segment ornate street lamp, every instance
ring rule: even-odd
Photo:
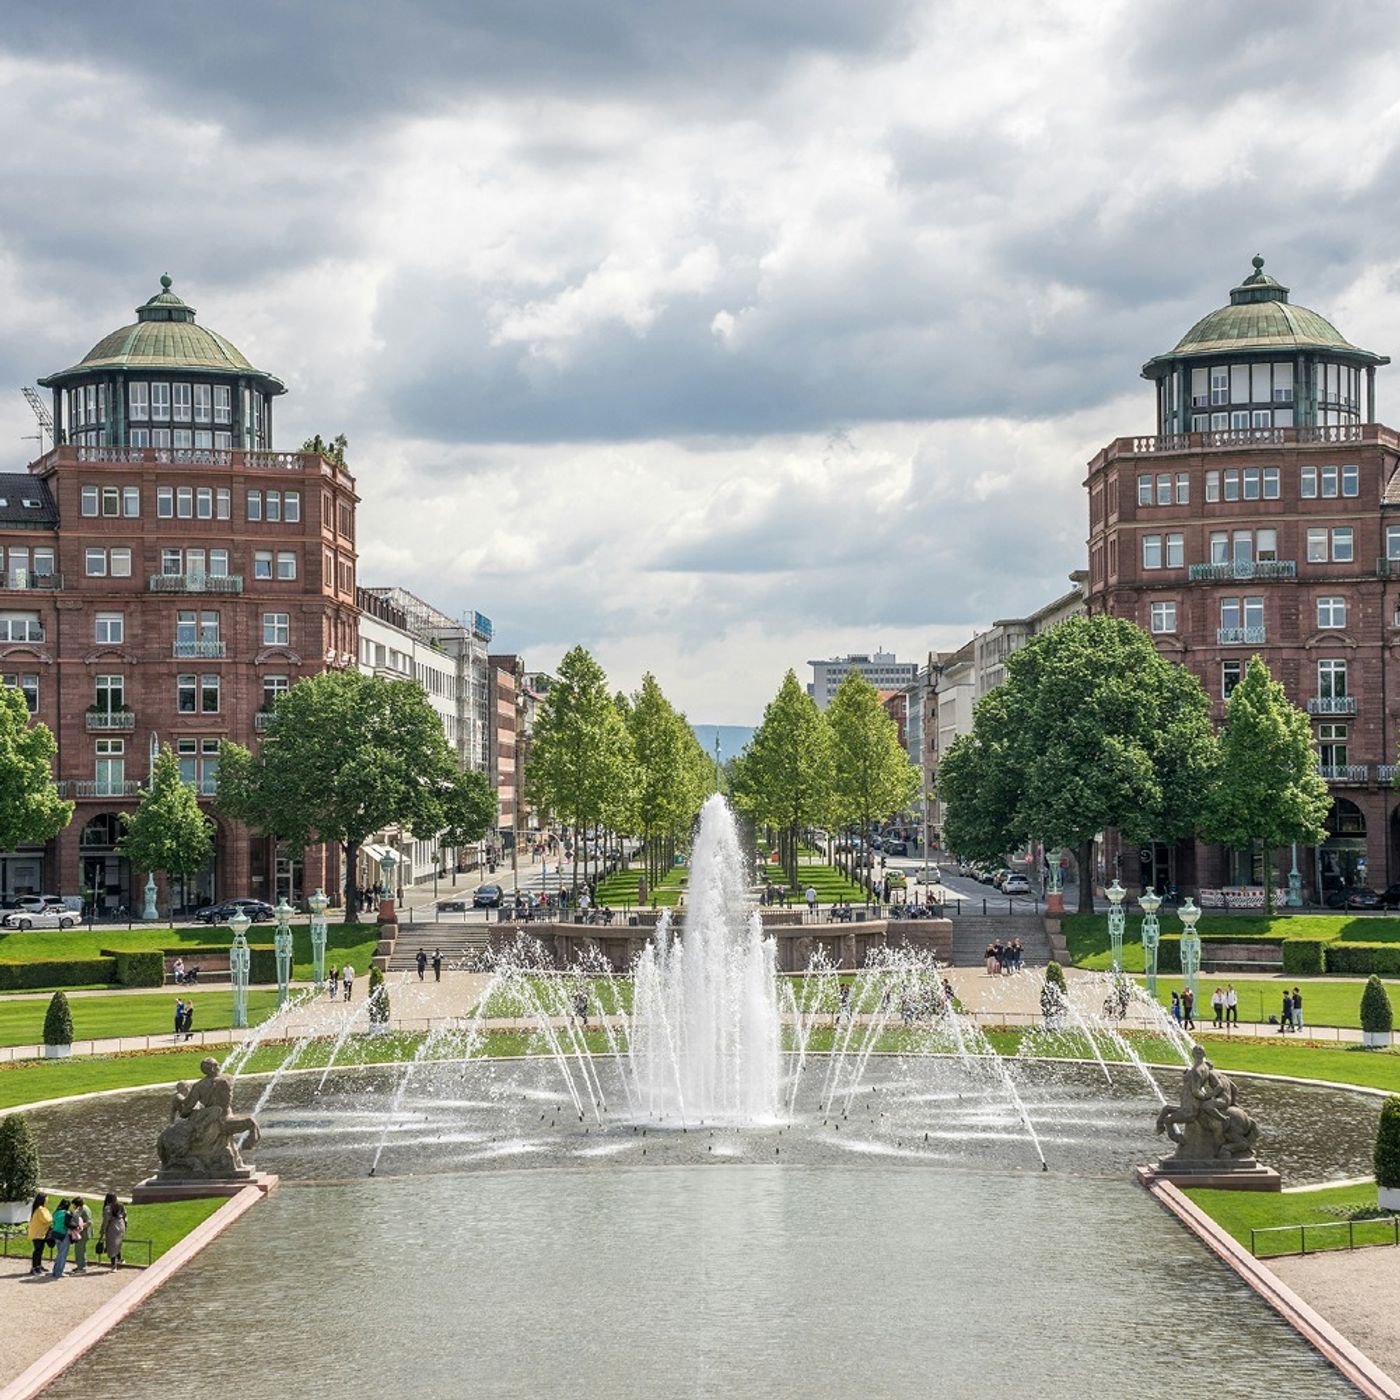
[[[1157,970],[1160,929],[1157,914],[1163,899],[1149,888],[1141,894],[1138,901],[1143,913],[1142,934],[1147,991],[1155,999],[1157,991]]]
[[[1288,893],[1286,899],[1287,906],[1291,908],[1301,907],[1303,903],[1301,889],[1301,874],[1298,868],[1297,853],[1297,843],[1293,842],[1291,849],[1292,855],[1290,871],[1288,877]]]
[[[1105,892],[1110,902],[1110,909],[1108,915],[1108,928],[1111,946],[1111,967],[1115,974],[1121,973],[1123,969],[1122,949],[1125,931],[1126,913],[1122,905],[1127,892],[1116,877],[1111,885],[1106,888]]]
[[[275,910],[277,925],[274,941],[279,1009],[286,1005],[289,998],[289,986],[293,957],[293,936],[290,924],[292,909],[284,894]]]
[[[245,934],[251,921],[240,905],[235,915],[227,921],[233,935],[230,953],[230,975],[233,988],[233,1028],[246,1028],[248,1024],[247,1015],[247,997],[250,968],[250,953]]]
[[[318,984],[325,982],[325,958],[327,939],[327,924],[325,912],[330,900],[319,887],[307,901],[311,910],[310,933],[313,958],[313,981]]]
[[[1198,977],[1201,959],[1201,938],[1195,927],[1202,912],[1189,897],[1177,912],[1184,927],[1180,948],[1180,957],[1183,974],[1192,996],[1193,1006],[1199,1001]]]
[[[141,917],[145,921],[153,921],[159,918],[156,899],[157,890],[153,872],[148,872],[148,877],[144,890],[144,897],[145,901]]]
[[[386,848],[384,853],[380,860],[380,864],[385,892],[385,897],[392,902],[395,897],[394,873],[399,861],[392,849]]]

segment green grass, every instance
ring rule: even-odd
[[[129,1240],[146,1239],[151,1240],[151,1258],[153,1263],[228,1202],[227,1196],[176,1202],[128,1205],[127,1236]],[[100,1225],[101,1199],[89,1203],[94,1215],[94,1225]],[[132,1250],[134,1263],[141,1257]],[[94,1261],[89,1247],[89,1264]]]
[[[1372,1183],[1324,1188],[1313,1191],[1279,1193],[1225,1190],[1187,1189],[1184,1194],[1248,1250],[1251,1246],[1250,1230],[1307,1224],[1327,1224],[1328,1229],[1307,1230],[1307,1252],[1349,1247],[1348,1218],[1353,1212],[1377,1209],[1377,1187]],[[1377,1219],[1355,1221],[1350,1235],[1357,1245],[1395,1242],[1395,1226],[1390,1215]],[[1263,1258],[1300,1252],[1302,1237],[1297,1229],[1256,1238],[1258,1256]]]
[[[810,886],[816,890],[818,905],[829,905],[841,902],[862,903],[870,896],[864,889],[850,880],[834,866],[819,864],[800,864],[798,873],[799,878],[796,886],[790,888],[790,903],[802,903],[805,890]],[[767,877],[775,887],[785,886],[787,882],[785,873],[780,865],[770,862],[764,867]]]
[[[616,872],[596,885],[595,904],[618,908],[635,908],[639,903],[639,884],[645,873],[641,868]],[[672,866],[663,875],[659,883],[650,888],[647,907],[675,907],[681,895],[690,870],[685,866]]]
[[[75,1041],[130,1036],[173,1034],[173,1012],[177,998],[195,1003],[194,1030],[219,1030],[232,1025],[232,993],[227,990],[188,993],[172,987],[169,992],[69,998],[69,1004],[73,1019]],[[19,1000],[0,1000],[0,1047],[41,1043],[47,1003],[44,999]],[[276,991],[250,990],[248,998],[249,1022],[255,1025],[276,1011],[277,999]]]
[[[1309,1026],[1330,1026],[1360,1029],[1360,1002],[1364,983],[1361,979],[1349,981],[1301,979],[1280,974],[1264,979],[1256,978],[1240,979],[1202,974],[1199,980],[1199,1002],[1195,1010],[1198,1027],[1211,1025],[1213,1018],[1210,997],[1216,986],[1223,988],[1232,981],[1239,999],[1240,1020],[1266,1022],[1269,1015],[1281,1016],[1283,989],[1296,987],[1302,992],[1305,1029]],[[1180,992],[1186,982],[1177,976],[1158,976],[1158,1000],[1169,1010],[1172,990]],[[1391,981],[1388,985],[1393,1001],[1400,984]]]

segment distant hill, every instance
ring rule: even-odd
[[[713,758],[717,736],[719,742],[721,763],[726,762],[741,752],[752,739],[754,728],[745,726],[694,724],[692,728],[699,742],[707,754]]]

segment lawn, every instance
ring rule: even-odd
[[[801,903],[806,889],[810,886],[816,890],[818,905],[831,905],[840,902],[863,903],[870,897],[867,891],[847,878],[844,873],[830,864],[799,864],[799,879],[796,886],[791,888],[789,895],[790,903]],[[770,862],[765,867],[764,873],[774,887],[787,886],[786,875],[780,865]]]
[[[68,998],[76,1041],[117,1037],[173,1034],[173,1009],[178,998],[195,1004],[194,1030],[224,1029],[232,1025],[232,993],[228,990],[187,993],[172,987],[167,993],[135,994]],[[0,1047],[40,1043],[48,1002],[43,999],[10,1000],[0,1000]],[[250,990],[248,998],[249,1022],[255,1025],[276,1011],[277,993],[271,990]]]
[[[140,1265],[156,1261],[229,1201],[227,1197],[208,1197],[184,1201],[127,1205],[126,1241],[124,1249],[124,1262]],[[95,1186],[86,1197],[93,1220],[93,1231],[87,1254],[89,1268],[106,1271],[106,1258],[95,1253],[94,1242],[100,1238],[103,1192]],[[9,1253],[29,1253],[28,1240],[22,1240],[18,1246],[13,1238],[9,1242]],[[57,1199],[51,1192],[49,1204],[52,1210]],[[148,1240],[150,1248],[148,1258],[145,1244]]]
[[[1307,1230],[1308,1253],[1364,1244],[1395,1243],[1395,1219],[1389,1215],[1372,1220],[1358,1219],[1348,1228],[1348,1220],[1355,1212],[1377,1210],[1377,1188],[1373,1182],[1360,1185],[1329,1187],[1302,1192],[1265,1192],[1189,1189],[1184,1194],[1247,1249],[1251,1248],[1250,1230],[1315,1224],[1328,1227]],[[1258,1257],[1265,1258],[1301,1252],[1302,1231],[1289,1229],[1256,1238]]]
[[[595,904],[626,909],[639,905],[639,884],[645,873],[640,868],[616,872],[596,885]],[[648,907],[675,907],[683,891],[685,881],[689,873],[687,866],[672,866],[664,873],[660,882],[651,889],[648,898]]]
[[[1305,1025],[1360,1028],[1360,1003],[1364,981],[1306,980],[1282,975],[1266,978],[1232,978],[1202,974],[1198,982],[1200,999],[1196,1009],[1196,1022],[1201,1028],[1212,1023],[1211,994],[1215,988],[1233,984],[1239,999],[1239,1014],[1242,1021],[1267,1022],[1268,1016],[1280,1016],[1283,991],[1296,986],[1302,994]],[[1172,990],[1180,991],[1186,983],[1180,976],[1158,976],[1158,1000],[1169,1010]],[[1388,981],[1387,988],[1394,1004],[1400,984]]]

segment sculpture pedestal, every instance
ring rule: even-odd
[[[1187,1162],[1165,1159],[1154,1166],[1140,1166],[1135,1171],[1140,1184],[1146,1187],[1157,1181],[1167,1181],[1183,1190],[1197,1188],[1261,1191],[1281,1191],[1281,1175],[1274,1169],[1247,1158],[1229,1162],[1224,1160]]]
[[[161,1179],[159,1174],[139,1183],[132,1191],[132,1204],[178,1201],[216,1197],[232,1197],[251,1186],[256,1188],[266,1195],[276,1188],[279,1178],[274,1174],[250,1170],[245,1175],[219,1180]]]

